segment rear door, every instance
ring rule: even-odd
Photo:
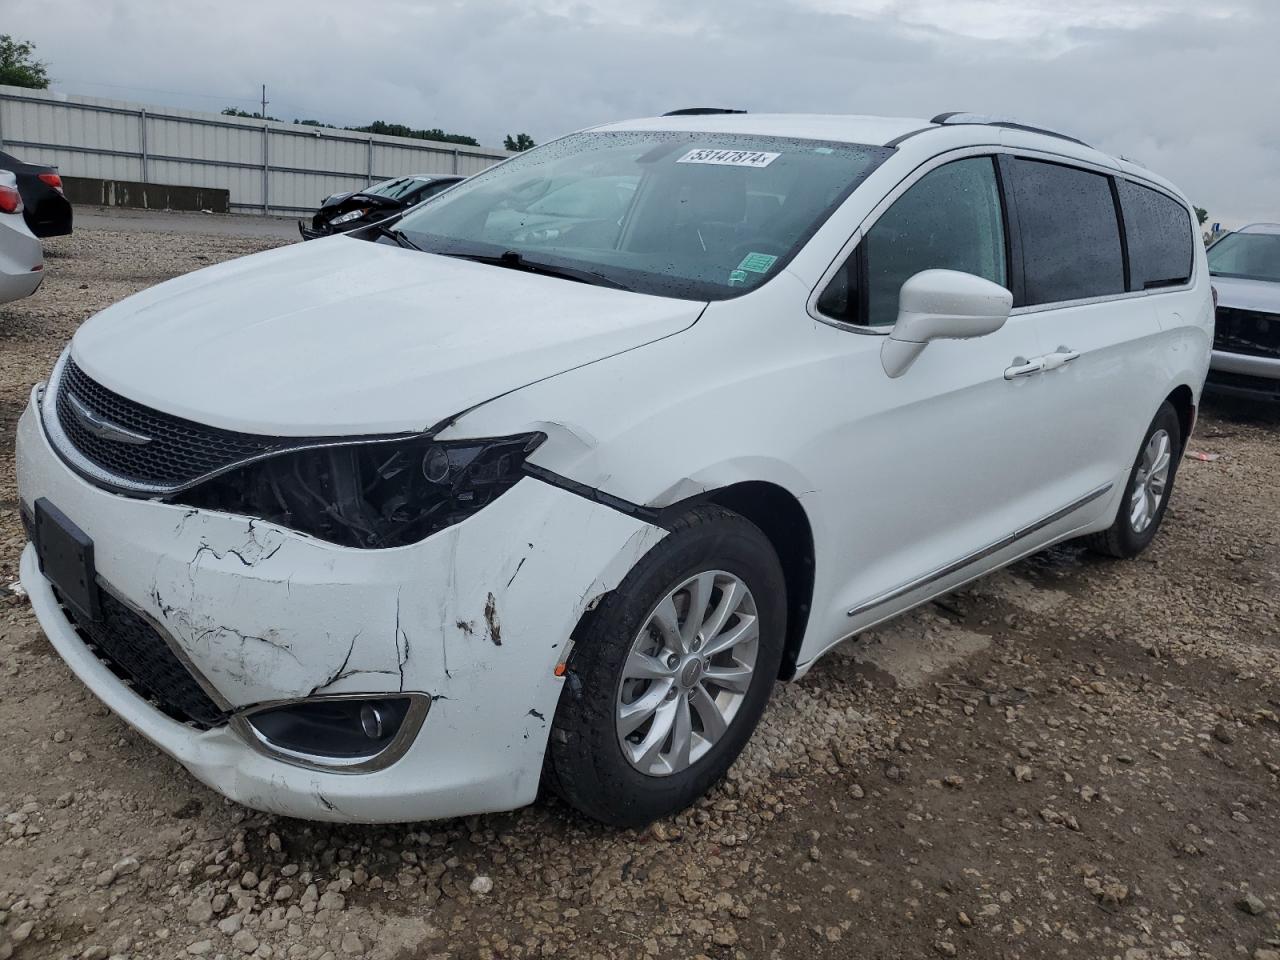
[[[1022,276],[1014,314],[1034,327],[1043,346],[1043,371],[1035,376],[1048,404],[1043,428],[1050,441],[1040,447],[1046,470],[1045,484],[1064,505],[1110,484],[1117,486],[1126,475],[1160,399],[1154,396],[1168,379],[1158,355],[1160,327],[1152,300],[1143,289],[1134,290],[1127,267],[1119,194],[1110,172],[1055,158],[1022,154],[1002,157],[1002,170],[1016,217]],[[1075,518],[1084,523],[1115,504],[1113,496],[1101,496]]]

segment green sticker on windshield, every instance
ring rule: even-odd
[[[769,271],[778,258],[767,254],[751,252],[738,265],[737,270],[763,274]]]
[[[736,269],[729,274],[728,286],[739,286],[745,284],[748,279],[748,275],[744,270]]]

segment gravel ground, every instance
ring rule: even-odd
[[[1067,545],[1019,564],[863,637],[824,660],[803,683],[779,687],[763,724],[728,780],[692,811],[641,832],[616,833],[578,819],[551,798],[516,813],[393,827],[338,827],[265,816],[223,802],[113,717],[71,676],[43,637],[24,599],[9,592],[22,542],[9,454],[0,467],[0,957],[514,958],[548,956],[599,958],[950,957],[1246,958],[1280,960],[1280,501],[1280,415],[1210,404],[1192,446],[1221,458],[1185,461],[1163,532],[1139,561],[1104,561]],[[76,324],[111,302],[169,276],[278,243],[276,239],[89,230],[49,243],[47,284],[33,299],[0,308],[0,443],[6,451],[32,382],[43,377]]]

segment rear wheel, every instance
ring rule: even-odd
[[[1181,425],[1175,409],[1166,401],[1161,407],[1143,439],[1115,520],[1111,528],[1088,538],[1087,543],[1093,551],[1119,558],[1132,558],[1144,551],[1154,538],[1167,508],[1182,451]]]
[[[652,549],[605,600],[585,618],[576,634],[568,681],[556,714],[548,752],[547,779],[555,790],[580,812],[614,826],[638,827],[690,805],[722,778],[748,740],[762,713],[780,668],[786,620],[785,580],[778,560],[766,536],[745,518],[724,508],[697,507],[673,524],[669,536]]]

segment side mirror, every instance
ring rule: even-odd
[[[933,269],[920,272],[908,279],[901,288],[897,321],[882,346],[882,364],[889,377],[896,378],[903,375],[930,341],[937,339],[965,339],[983,336],[999,330],[1009,317],[1012,306],[1012,293],[995,283],[971,274],[950,270]]]

